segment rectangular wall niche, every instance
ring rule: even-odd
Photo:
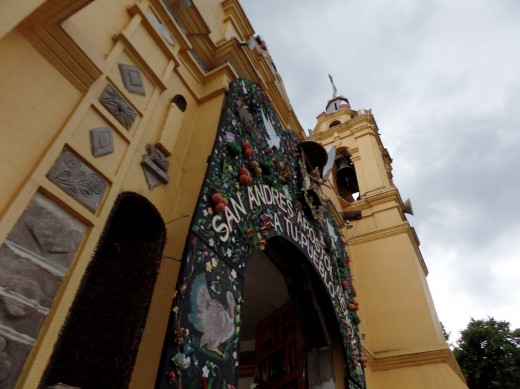
[[[0,388],[11,388],[15,386],[29,352],[49,311],[58,288],[69,267],[87,227],[60,208],[45,196],[37,194],[21,216],[0,248],[0,360],[2,364],[0,371]]]

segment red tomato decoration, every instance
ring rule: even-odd
[[[226,207],[224,203],[219,203],[214,206],[214,208],[215,212],[220,213],[224,212],[225,208]]]
[[[222,202],[224,198],[223,197],[220,193],[216,193],[214,194],[213,194],[211,198],[214,203],[218,203]]]
[[[250,183],[249,180],[251,177],[248,175],[247,175],[244,174],[239,176],[239,181],[241,184],[245,184]]]

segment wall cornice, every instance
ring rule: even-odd
[[[403,368],[440,363],[446,363],[463,382],[466,382],[453,354],[450,349],[446,347],[432,348],[424,350],[403,350],[396,352],[374,353],[363,345],[363,350],[368,357],[368,362],[371,369],[375,372],[379,371]]]

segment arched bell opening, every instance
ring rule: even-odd
[[[242,315],[239,389],[249,388],[251,384],[258,384],[257,388],[340,388],[344,388],[344,362],[343,349],[339,327],[331,302],[324,285],[306,257],[291,243],[280,237],[272,237],[268,242],[265,251],[257,251],[248,262],[244,279],[244,302]]]
[[[125,388],[129,384],[146,320],[165,241],[165,227],[161,216],[152,204],[141,196],[134,193],[122,193],[116,202],[94,255],[85,273],[80,287],[55,347],[41,387],[60,383],[84,389],[115,388]]]
[[[353,202],[360,199],[360,192],[357,175],[354,164],[351,159],[349,152],[344,148],[338,148],[336,155],[335,164],[336,169],[335,172],[335,180],[339,195],[348,202]]]

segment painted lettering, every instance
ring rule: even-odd
[[[215,215],[212,219],[212,226],[214,231],[219,234],[224,233],[224,235],[220,236],[219,235],[219,239],[223,242],[225,242],[229,239],[230,230],[227,223],[220,223],[221,219],[223,218],[219,215]]]
[[[274,213],[273,217],[274,223],[273,222],[275,230],[279,232],[283,232],[282,227],[280,223],[280,221],[277,213]]]
[[[248,188],[247,186],[247,191],[249,204],[249,208],[252,209],[253,209],[254,205],[260,206],[261,205],[259,201],[257,195],[256,197],[254,192],[253,194],[253,187],[249,186]],[[258,191],[256,194],[258,195]]]
[[[264,194],[264,202],[266,205],[270,205],[273,203],[272,192],[272,188],[267,185],[263,184],[262,186],[262,190]]]
[[[258,186],[255,186],[254,188],[256,196],[261,200],[263,204],[266,204],[266,201],[265,196],[262,190],[261,190],[262,188]]]

